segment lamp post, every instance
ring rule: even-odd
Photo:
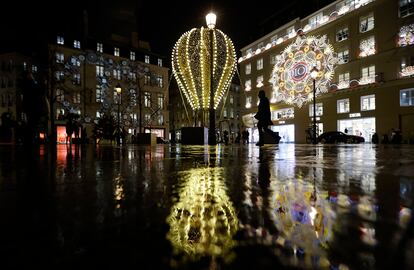
[[[115,89],[117,93],[118,98],[117,103],[118,107],[117,114],[117,134],[116,132],[117,140],[117,145],[120,145],[120,131],[121,133],[120,124],[120,111],[121,95],[122,89],[119,83],[118,83],[115,88]]]
[[[208,140],[208,144],[211,145],[216,145],[215,122],[214,98],[213,85],[214,78],[213,77],[213,63],[214,59],[213,52],[213,38],[214,30],[216,23],[216,16],[214,13],[210,12],[210,13],[206,15],[206,22],[209,29],[210,35],[210,89],[209,112],[209,123]]]
[[[316,135],[317,137],[316,126],[316,79],[318,75],[319,70],[318,69],[315,65],[311,70],[310,75],[313,80],[313,141],[312,139],[313,144],[317,144],[317,140]]]

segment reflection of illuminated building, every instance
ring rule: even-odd
[[[187,179],[179,194],[180,197],[177,203],[172,207],[171,212],[167,219],[170,229],[167,237],[178,252],[183,252],[195,258],[202,255],[213,256],[225,256],[231,249],[234,246],[235,242],[232,238],[237,229],[238,223],[237,216],[230,200],[226,193],[223,181],[224,168],[201,168],[191,170],[183,173],[182,178]]]

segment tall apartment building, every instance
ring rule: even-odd
[[[303,19],[298,18],[289,22],[241,49],[242,56],[239,60],[242,85],[242,104],[244,125],[249,127],[254,141],[258,141],[258,134],[250,119],[257,110],[258,99],[257,95],[259,90],[263,89],[271,102],[272,119],[274,123],[273,130],[278,131],[282,137],[281,142],[305,143],[306,139],[306,131],[313,122],[313,103],[306,104],[300,108],[281,102],[275,102],[273,88],[269,80],[278,55],[290,44],[294,41],[299,32],[311,36],[327,36],[329,43],[333,45],[339,59],[333,79],[330,84],[328,92],[316,98],[316,118],[319,132],[339,130],[343,132],[346,128],[349,134],[362,135],[368,143],[373,133],[377,133],[381,138],[384,134],[390,135],[391,129],[400,129],[405,142],[414,141],[414,2],[407,0],[394,1],[384,0],[338,0]]]
[[[33,63],[31,58],[22,54],[13,52],[15,53],[5,53],[0,55],[0,116],[4,113],[9,113],[13,121],[20,121],[26,119],[23,111],[22,104],[23,100],[22,91],[19,84],[22,80],[23,72],[30,70],[32,74],[36,77],[39,66]]]
[[[241,116],[240,85],[232,83],[226,96],[225,95],[216,111],[216,127],[222,135],[225,129],[229,132],[229,136],[231,140],[236,138],[237,132],[241,131]],[[201,126],[202,124],[200,119],[198,123],[194,123],[194,117],[193,112],[187,101],[183,100],[181,95],[180,95],[178,87],[170,87],[170,98],[171,102],[170,115],[170,129],[175,135],[171,134],[171,140],[174,136],[174,139],[179,142],[181,139],[181,127],[197,126]]]
[[[123,47],[111,44],[105,44],[99,41],[92,42],[88,39],[88,47],[78,39],[70,39],[63,36],[57,36],[55,42],[49,45],[49,59],[50,63],[49,78],[52,99],[51,106],[57,133],[58,141],[64,141],[66,115],[70,113],[78,115],[87,129],[87,134],[92,134],[92,123],[97,121],[105,114],[111,114],[130,135],[141,132],[154,133],[159,137],[168,138],[169,130],[168,97],[168,68],[163,67],[163,59],[155,54],[135,47]]]

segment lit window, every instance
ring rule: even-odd
[[[160,114],[158,117],[158,123],[159,125],[163,125],[164,123],[164,118],[163,114]]]
[[[103,44],[101,43],[97,43],[97,52],[103,53]]]
[[[101,116],[101,115],[100,111],[96,111],[96,118],[100,118]]]
[[[64,100],[64,91],[61,89],[56,89],[56,101],[61,102],[65,101]]]
[[[296,27],[292,26],[288,28],[286,32],[289,38],[291,38],[295,36],[296,34],[295,28]]]
[[[376,51],[375,46],[375,40],[374,36],[370,36],[369,38],[361,40],[360,43],[360,52],[359,56],[362,57],[364,57],[375,54]]]
[[[75,39],[73,44],[74,48],[76,48],[80,49],[81,46],[80,41],[76,40]]]
[[[361,96],[361,111],[375,110],[375,95],[368,95],[366,96]]]
[[[32,73],[37,73],[38,69],[36,65],[32,65]]]
[[[64,63],[64,54],[62,53],[56,53],[56,63]]]
[[[414,106],[414,88],[410,88],[412,89],[406,89],[400,90],[400,106]]]
[[[229,111],[229,116],[230,118],[234,118],[234,112],[233,108],[230,108]]]
[[[317,26],[322,23],[321,22],[323,17],[323,13],[321,12],[317,14],[309,19],[309,25],[313,28]]]
[[[361,85],[370,84],[375,82],[375,65],[373,65],[371,66],[362,68],[361,71],[361,79],[359,80],[359,84]]]
[[[145,63],[149,64],[150,62],[150,56],[146,55],[145,56]]]
[[[258,75],[256,82],[256,84],[257,82],[256,87],[258,87],[258,88],[263,86],[263,75],[259,76]]]
[[[56,71],[55,73],[55,77],[57,81],[63,80],[64,78],[64,72],[62,71]]]
[[[79,58],[72,56],[70,62],[71,60],[71,64],[74,66],[78,66],[78,67],[80,66],[80,62]]]
[[[251,96],[247,96],[246,98],[246,102],[245,107],[247,108],[251,108],[252,101],[252,97]]]
[[[120,54],[120,49],[118,47],[114,47],[114,56],[119,56]]]
[[[251,74],[251,64],[249,63],[250,64],[246,64],[245,69],[245,74],[247,75]]]
[[[263,58],[259,59],[257,61],[257,70],[259,70],[263,69]]]
[[[163,86],[163,76],[161,75],[157,75],[156,78],[156,83],[158,87],[162,88]]]
[[[96,74],[97,78],[98,76],[100,77],[104,76],[104,67],[99,65],[97,65],[96,68]]]
[[[287,119],[293,119],[294,117],[294,108],[286,108],[284,109],[283,109],[271,111],[271,118],[272,120]]]
[[[411,25],[406,25],[401,27],[399,33],[399,37],[398,44],[401,48],[402,47],[414,44],[414,24],[409,24]]]
[[[145,85],[149,85],[151,83],[151,79],[150,75],[146,75],[148,74],[144,75],[144,83]]]
[[[338,89],[342,89],[349,88],[350,80],[350,73],[349,72],[345,73],[339,74],[338,79]]]
[[[162,67],[163,66],[162,59],[158,58],[158,66]]]
[[[401,63],[400,68],[401,66],[400,76],[402,77],[406,77],[413,76],[414,74],[414,56],[408,56],[410,57],[405,57],[401,59]]]
[[[399,0],[399,15],[400,17],[404,17],[408,16],[412,14],[414,14],[414,0]]]
[[[129,79],[133,80],[131,81],[136,81],[136,73],[134,72],[129,72]]]
[[[130,89],[130,106],[134,107],[135,106],[137,105],[137,97],[136,90],[134,89]]]
[[[316,116],[322,116],[323,114],[323,103],[316,103]],[[313,117],[313,104],[310,104],[309,107],[309,116],[312,117]]]
[[[370,15],[363,17],[360,20],[360,32],[363,33],[372,30],[374,27],[374,18],[373,14],[370,14]]]
[[[276,35],[272,37],[271,40],[271,45],[273,46],[277,44],[277,42],[278,36]]]
[[[342,64],[350,62],[349,61],[349,50],[347,49],[345,50],[339,51],[337,55],[338,59],[338,64]]]
[[[270,64],[272,65],[276,64],[277,56],[278,55],[271,55],[270,58]]]
[[[230,95],[229,102],[231,104],[235,103],[234,102],[234,98],[233,95]]]
[[[76,85],[80,85],[81,83],[81,78],[80,74],[73,74],[73,84]]]
[[[103,101],[103,94],[102,89],[100,85],[96,85],[96,89],[95,98],[96,103],[102,103]]]
[[[341,41],[348,39],[348,34],[349,32],[347,27],[346,27],[344,28],[343,28],[337,31],[336,36],[336,41],[340,42]]]
[[[81,102],[81,94],[79,93],[74,93],[73,96],[73,103],[78,104],[82,103]]]
[[[57,44],[64,45],[64,37],[60,36],[57,36]]]
[[[130,60],[135,61],[136,58],[135,53],[136,52],[131,51],[130,54]]]
[[[145,113],[144,117],[146,124],[146,125],[150,124],[151,118],[150,114],[146,113]]]
[[[227,118],[227,108],[224,108],[223,113],[223,117],[226,118]]]
[[[337,113],[348,113],[350,109],[349,99],[342,99],[337,101]]]
[[[121,80],[121,70],[117,69],[114,69],[113,72],[113,77],[118,80]]]
[[[157,100],[158,102],[158,106],[160,109],[164,109],[164,94],[160,93],[159,92]]]
[[[147,107],[151,107],[151,93],[147,92],[144,92],[144,106]]]
[[[250,91],[251,89],[251,80],[247,80],[245,83],[245,91]]]

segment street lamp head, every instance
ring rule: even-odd
[[[315,66],[311,69],[310,74],[311,78],[314,80],[317,78],[319,71],[317,67]]]
[[[210,13],[206,15],[206,22],[209,29],[214,29],[216,24],[216,20],[217,16],[212,12],[210,12]]]
[[[121,94],[122,89],[119,83],[118,83],[115,88],[115,89],[117,93],[117,94]]]

